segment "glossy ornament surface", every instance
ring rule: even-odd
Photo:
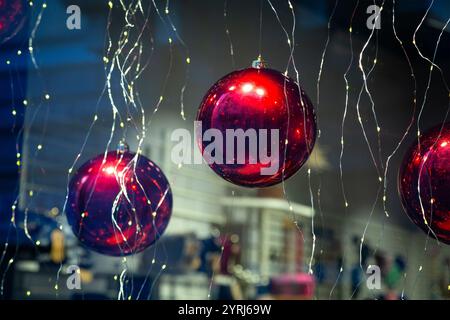
[[[206,161],[215,172],[226,180],[240,186],[251,187],[266,187],[275,185],[295,174],[307,160],[314,146],[316,138],[316,119],[313,105],[303,90],[290,78],[275,70],[264,68],[250,68],[230,73],[214,84],[206,94],[201,104],[196,118],[201,124],[201,134],[197,134],[197,142],[205,159],[205,151],[212,141],[205,141],[205,133],[210,129],[216,129],[220,131],[223,137],[223,150],[215,150],[215,157],[221,159],[223,163]],[[227,162],[228,156],[237,161],[239,157],[236,150],[230,155],[226,147],[230,142],[230,138],[226,136],[227,129],[241,129],[245,132],[249,129],[255,129],[257,136],[257,150],[256,155],[249,153],[249,141],[246,142],[245,162]],[[279,150],[278,155],[272,162],[262,161],[261,154],[273,155],[274,146]],[[262,174],[262,169],[271,167],[277,168],[274,172]],[[271,133],[273,129],[278,129],[278,139],[272,139]],[[260,135],[265,128],[267,132],[266,137]]]
[[[7,41],[15,35],[24,26],[28,2],[23,0],[0,0],[0,44]]]
[[[103,254],[114,256],[119,256],[137,253],[152,245],[164,232],[171,216],[172,206],[172,195],[169,183],[160,168],[150,160],[143,156],[137,157],[135,153],[114,151],[108,153],[105,160],[103,154],[96,157],[84,164],[70,180],[68,200],[66,207],[66,213],[68,221],[78,239],[88,248]]]
[[[444,243],[450,244],[450,123],[446,123],[443,127],[440,125],[424,133],[420,138],[420,145],[416,142],[405,155],[400,171],[398,185],[403,206],[410,219],[425,232]]]

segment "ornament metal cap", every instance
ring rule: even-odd
[[[122,141],[119,142],[117,146],[117,152],[121,154],[125,153],[129,151],[129,146],[126,142],[122,140]]]
[[[266,67],[267,65],[266,63],[262,58],[260,54],[257,59],[252,62],[252,68],[261,69]]]

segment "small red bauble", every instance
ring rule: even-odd
[[[24,0],[0,0],[0,44],[8,40],[14,36],[20,29],[24,24],[28,2]]]
[[[237,185],[248,187],[268,187],[279,183],[295,174],[307,160],[314,146],[316,137],[316,119],[313,105],[300,86],[288,77],[277,71],[266,68],[249,68],[230,73],[215,83],[205,96],[200,106],[197,117],[197,126],[201,125],[201,132],[197,131],[197,141],[204,158],[212,169],[224,179]],[[212,154],[204,155],[209,146],[212,142],[223,148],[215,148]],[[226,134],[230,131],[237,135],[241,134],[241,142],[246,141],[239,150],[239,138],[231,134]],[[221,133],[222,138],[217,139],[217,133]]]
[[[420,145],[416,142],[410,149],[405,156],[399,174],[399,190],[402,202],[406,212],[412,221],[424,231],[444,243],[450,244],[450,123],[446,123],[444,126],[440,125],[428,131],[420,137]]]
[[[137,253],[152,245],[164,232],[171,216],[172,204],[172,195],[169,183],[160,168],[147,158],[128,152],[118,152],[114,151],[108,153],[106,157],[102,154],[84,164],[77,172],[70,181],[68,198],[66,208],[66,215],[74,233],[81,242],[90,249],[106,255],[119,256]]]

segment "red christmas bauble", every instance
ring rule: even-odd
[[[119,256],[137,253],[152,245],[164,232],[171,216],[172,204],[172,195],[169,183],[160,168],[149,159],[129,152],[122,153],[114,151],[108,153],[105,160],[103,154],[91,159],[80,168],[70,181],[68,199],[66,207],[66,215],[69,223],[80,242],[90,249],[106,255]]]
[[[314,146],[316,137],[316,119],[313,105],[301,87],[290,78],[277,71],[266,68],[250,68],[230,73],[214,84],[206,94],[200,106],[197,117],[197,127],[197,141],[204,159],[215,172],[226,180],[240,186],[251,187],[268,187],[279,183],[295,174],[307,160]]]
[[[399,190],[403,206],[406,212],[412,221],[424,231],[444,243],[450,244],[450,123],[446,123],[444,126],[440,125],[424,133],[420,138],[420,145],[417,141],[405,155],[399,174]]]
[[[26,15],[27,5],[27,1],[23,0],[0,0],[0,43],[3,43],[11,38],[23,27]]]

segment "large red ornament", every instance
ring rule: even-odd
[[[10,39],[23,27],[26,15],[27,1],[23,0],[0,0],[0,44]]]
[[[197,117],[197,121],[201,122],[201,136],[197,133],[197,141],[205,159],[213,170],[226,180],[238,185],[248,187],[268,187],[279,183],[295,174],[307,160],[314,146],[316,137],[316,120],[313,105],[301,87],[290,78],[277,71],[266,68],[249,68],[230,73],[215,83],[205,96],[200,106]],[[256,149],[250,149],[250,135],[246,136],[244,162],[239,162],[238,140],[231,136],[227,136],[227,129],[234,130],[241,129],[245,132],[254,128],[257,138]],[[221,133],[223,138],[221,150],[214,150],[213,157],[224,161],[211,161],[211,156],[205,157],[205,152],[211,142],[204,138],[209,129],[217,129]],[[275,155],[274,148],[279,148],[278,156],[273,158],[270,163],[260,155]],[[273,130],[278,129],[278,138],[271,139]],[[229,144],[237,146],[234,150],[226,148]],[[262,169],[273,168],[263,173]],[[266,136],[261,135],[266,129]]]
[[[403,205],[406,212],[412,221],[424,231],[444,243],[450,244],[450,123],[447,123],[443,126],[441,125],[428,131],[420,137],[420,145],[416,142],[410,149],[405,156],[399,174],[399,190]]]
[[[172,196],[169,183],[160,168],[147,158],[128,152],[118,152],[114,151],[107,154],[105,161],[103,154],[96,157],[86,163],[81,167],[70,181],[68,201],[66,207],[66,215],[74,233],[83,244],[89,248],[100,253],[113,256],[127,255],[139,252],[150,246],[162,235],[168,224],[171,215],[172,205]]]

